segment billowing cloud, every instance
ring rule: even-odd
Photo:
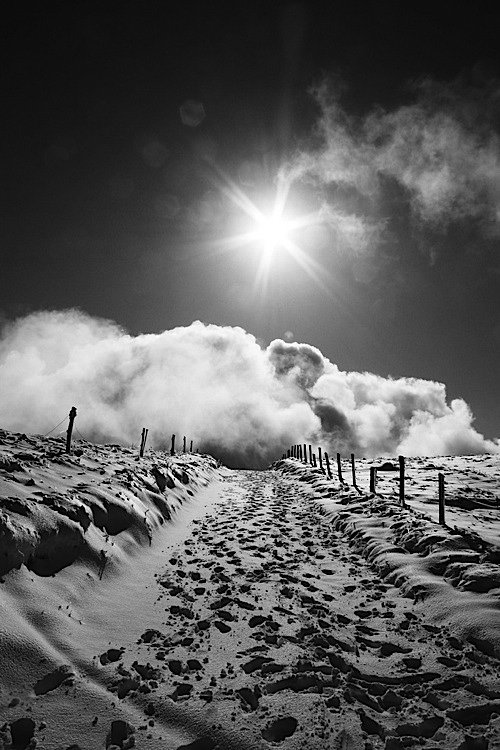
[[[411,455],[500,452],[499,442],[486,440],[472,426],[473,417],[466,403],[459,399],[447,404],[444,384],[412,378],[389,379],[368,373],[343,372],[313,346],[276,340],[263,350],[252,335],[237,327],[220,327],[197,322],[157,334],[131,336],[111,322],[97,319],[75,310],[34,313],[4,326],[0,344],[0,426],[16,431],[46,433],[65,416],[73,404],[79,409],[75,428],[89,440],[138,444],[142,426],[148,426],[151,444],[167,448],[172,433],[194,440],[195,447],[212,452],[233,465],[263,467],[276,458],[293,442],[312,442],[332,451],[343,450],[366,456],[403,453]]]
[[[321,185],[354,191],[358,197],[371,202],[371,209],[357,212],[353,233],[357,248],[367,245],[381,226],[374,218],[389,184],[397,185],[406,198],[415,219],[435,226],[445,226],[456,220],[476,220],[486,234],[497,233],[500,226],[500,139],[497,132],[500,85],[466,86],[458,82],[446,84],[426,80],[415,87],[415,101],[392,110],[376,107],[363,116],[353,116],[346,111],[341,102],[342,86],[325,80],[312,91],[320,110],[313,146],[303,149],[289,166],[290,181],[315,180]],[[348,216],[339,211],[340,226],[349,226]]]

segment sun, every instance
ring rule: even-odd
[[[261,247],[264,254],[269,258],[280,248],[285,247],[289,241],[290,224],[282,216],[274,215],[268,216],[262,215],[256,220],[257,226],[255,233],[256,240]]]
[[[299,265],[304,272],[313,279],[320,288],[329,293],[325,279],[328,275],[324,267],[315,260],[311,253],[303,250],[301,246],[301,234],[306,230],[323,222],[321,210],[317,209],[306,213],[298,213],[291,211],[288,199],[294,176],[283,169],[278,170],[274,192],[267,204],[267,211],[259,200],[257,204],[236,182],[219,167],[212,163],[214,185],[219,189],[221,194],[240,211],[242,221],[240,231],[234,225],[235,232],[209,241],[210,246],[216,252],[231,252],[245,246],[257,251],[259,259],[257,266],[254,286],[265,290],[273,269],[278,276],[281,261],[286,262],[289,258]],[[280,263],[274,261],[279,252]]]

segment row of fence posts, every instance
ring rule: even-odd
[[[69,412],[69,421],[66,436],[66,444],[65,453],[71,453],[71,444],[74,422],[77,415],[77,410],[74,405]],[[149,429],[144,427],[142,429],[139,455],[142,459],[144,455]],[[184,453],[188,452],[193,453],[193,440],[190,440],[189,452],[187,449],[187,440],[186,436],[183,436],[183,447],[182,452]],[[176,435],[172,433],[170,455],[175,455],[176,451],[175,447]]]
[[[143,427],[142,433],[140,451],[139,453],[140,457],[143,457],[148,433],[148,429]],[[183,436],[183,440],[182,453],[193,453],[193,440],[190,440],[189,451],[187,445],[187,440],[186,436]],[[175,445],[176,439],[176,435],[172,433],[171,440],[170,456],[175,455],[176,451]]]
[[[293,458],[320,469],[329,479],[333,479],[328,453],[322,451],[322,447],[318,447],[318,460],[316,460],[316,454],[312,449],[312,445],[300,444],[294,444],[283,454],[282,459]],[[439,524],[445,525],[445,482],[443,473],[438,473],[438,507],[439,511],[438,520]],[[397,458],[399,462],[399,502],[401,507],[405,509],[405,457],[401,455]],[[370,493],[376,494],[377,473],[381,471],[394,471],[392,464],[370,467]],[[351,452],[350,457],[352,476],[352,485],[357,491],[361,492],[357,484],[356,477],[355,454]],[[340,453],[336,453],[338,481],[343,485],[347,484],[343,478]]]
[[[330,461],[328,453],[322,451],[321,447],[318,448],[318,459],[316,459],[316,453],[312,451],[312,445],[300,444],[293,445],[283,454],[282,458],[295,458],[314,467],[318,467],[329,479],[333,478]],[[339,480],[341,484],[345,483],[343,478],[340,453],[337,453],[337,472]],[[355,467],[355,456],[351,453],[351,463],[352,471],[353,485],[357,490]]]

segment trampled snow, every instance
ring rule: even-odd
[[[368,492],[368,462],[357,462],[359,491],[293,459],[278,461],[270,471],[229,471],[207,456],[149,451],[140,459],[135,448],[77,442],[71,455],[65,454],[63,440],[0,432],[0,748],[35,747],[52,750],[142,747],[146,749],[299,748],[396,749],[406,747],[477,749],[500,747],[499,615],[498,456],[415,459],[407,462],[407,510],[398,507],[396,473],[380,474],[376,496]],[[436,524],[437,471],[445,472],[448,528]],[[348,462],[344,462],[344,479],[349,481]]]

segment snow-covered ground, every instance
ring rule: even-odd
[[[322,499],[321,503],[334,522],[381,572],[384,577],[399,585],[405,595],[425,602],[425,608],[442,621],[453,625],[462,636],[482,645],[483,649],[500,657],[500,456],[480,456],[407,459],[405,469],[405,508],[401,508],[399,498],[399,473],[398,462],[360,460],[356,462],[356,488],[352,484],[350,465],[342,466],[343,485],[337,476],[329,479],[318,467],[314,468],[294,459],[277,462],[275,469],[308,483]],[[444,473],[446,480],[446,525],[438,525],[438,472]],[[369,467],[384,465],[398,470],[378,472],[375,495],[369,492]]]
[[[409,461],[407,485],[412,510],[399,509],[393,490],[394,474],[381,475],[376,497],[368,494],[368,465],[358,465],[359,493],[294,460],[278,461],[270,472],[229,471],[207,456],[148,452],[141,460],[133,449],[77,443],[73,455],[63,454],[63,441],[0,432],[0,747],[55,750],[140,747],[146,750],[212,750],[280,747],[293,749],[396,750],[407,747],[473,750],[500,749],[500,645],[498,540],[494,508],[472,509],[489,513],[486,534],[477,515],[474,528],[453,529],[470,510],[450,507],[447,530],[432,521],[437,470],[425,465],[443,466],[451,498],[451,469],[464,472],[469,487],[480,476],[485,504],[493,505],[498,464],[490,457]]]

